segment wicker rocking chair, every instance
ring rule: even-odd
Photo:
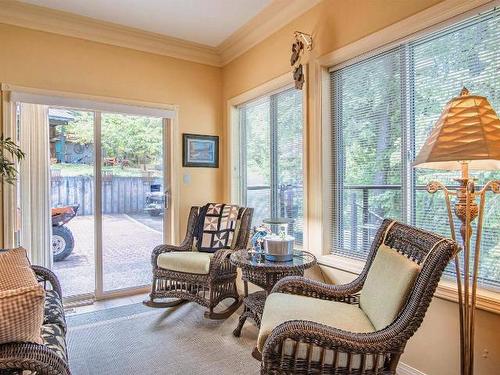
[[[398,362],[407,342],[420,326],[445,267],[460,249],[454,241],[407,225],[384,220],[374,240],[364,269],[353,282],[343,285],[330,285],[300,277],[288,277],[279,281],[266,301],[257,348],[262,355],[261,374],[395,374]]]
[[[150,299],[143,303],[148,306],[161,308],[172,307],[190,301],[195,302],[208,308],[204,316],[211,319],[226,319],[241,305],[241,300],[236,287],[237,268],[229,263],[229,256],[234,250],[246,248],[249,240],[251,220],[253,213],[253,208],[240,208],[235,240],[231,249],[221,249],[212,254],[198,252],[193,250],[194,233],[198,218],[200,207],[192,207],[190,211],[185,238],[179,246],[167,245],[160,245],[153,250],[151,259],[153,271],[153,279]],[[214,308],[226,298],[231,298],[235,301],[222,312],[215,312]],[[171,254],[170,264],[174,267],[166,266],[164,260],[167,256],[162,254]],[[176,298],[172,301],[162,301],[166,298]]]

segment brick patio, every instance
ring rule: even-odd
[[[107,291],[149,284],[151,280],[151,272],[150,257],[152,249],[157,245],[162,243],[162,217],[152,218],[146,215],[136,215],[116,214],[116,215],[103,215],[103,258],[104,290]],[[94,230],[94,216],[77,216],[67,224],[73,233],[75,240],[75,247],[71,255],[63,261],[53,263],[53,269],[61,281],[64,295],[69,296],[93,292],[95,288]]]

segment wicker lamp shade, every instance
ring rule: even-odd
[[[462,169],[460,161],[467,161],[469,169],[488,170],[500,169],[500,120],[486,97],[471,95],[465,87],[461,92],[459,97],[454,98],[448,103],[414,162],[414,166],[421,168],[452,170]]]

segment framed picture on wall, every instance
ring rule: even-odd
[[[190,134],[183,134],[183,167],[201,167],[218,168],[219,164],[219,137],[215,136]]]

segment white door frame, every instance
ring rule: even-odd
[[[12,248],[16,246],[18,241],[16,237],[17,229],[17,183],[13,185],[5,184],[1,185],[2,193],[2,203],[3,213],[2,217],[3,225],[3,242],[0,247],[7,248]],[[2,127],[1,132],[5,138],[9,137],[14,140],[17,140],[16,111],[14,104],[10,99],[10,91],[5,91],[2,86],[1,95],[1,99]]]
[[[101,161],[101,112],[118,112],[127,114],[127,108],[131,109],[132,114],[138,111],[142,111],[154,117],[161,117],[163,122],[163,141],[164,147],[163,158],[164,172],[163,170],[164,187],[168,192],[168,209],[164,219],[163,235],[165,243],[172,243],[178,239],[179,217],[179,181],[180,165],[177,141],[178,137],[179,106],[115,98],[87,95],[2,84],[1,88],[2,122],[2,134],[13,139],[17,139],[16,123],[16,100],[11,96],[14,91],[15,97],[24,96],[35,102],[52,106],[57,106],[94,112],[94,161]],[[95,218],[94,253],[96,257],[96,285],[94,293],[91,293],[65,298],[65,302],[89,299],[103,299],[134,294],[149,290],[151,286],[146,286],[122,289],[108,292],[103,292],[102,247],[102,203],[101,199],[102,171],[101,163],[97,162],[94,167],[95,179],[95,192],[94,196]],[[17,185],[6,185],[2,186],[3,224],[3,247],[7,248],[17,246],[16,231],[17,201],[16,195]],[[161,113],[169,113],[171,117],[162,117]]]

